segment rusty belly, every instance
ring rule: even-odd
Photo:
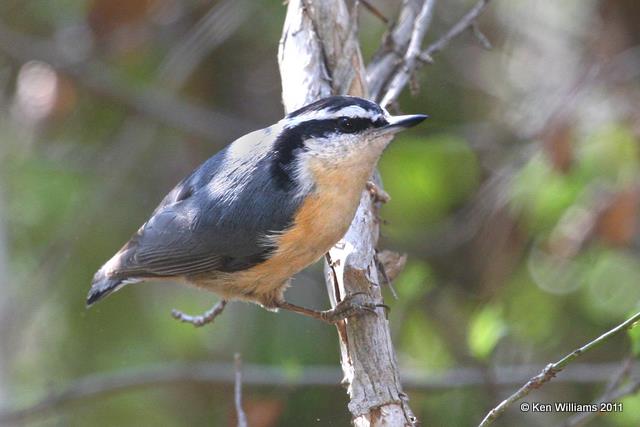
[[[273,237],[277,248],[272,257],[248,270],[234,274],[233,281],[238,285],[245,283],[258,293],[268,293],[281,286],[292,276],[317,261],[338,241],[344,236],[352,220],[359,201],[360,190],[354,195],[341,194],[338,198],[330,194],[315,194],[307,197],[296,214],[292,226],[283,233]]]
[[[277,248],[274,254],[267,260],[245,271],[234,273],[229,279],[225,287],[232,287],[238,290],[244,290],[245,295],[252,295],[260,299],[259,294],[268,299],[279,298],[268,296],[274,294],[281,295],[290,277],[317,261],[336,243],[342,238],[347,231],[354,216],[367,180],[371,175],[375,162],[372,156],[372,160],[365,162],[361,160],[328,168],[324,165],[311,164],[310,169],[315,178],[315,192],[307,196],[295,215],[291,227],[281,234],[271,236]]]

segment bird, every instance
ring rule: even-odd
[[[352,295],[348,295],[333,309],[320,311],[291,304],[283,297],[292,276],[317,261],[345,235],[355,215],[362,193],[370,179],[383,152],[397,132],[419,124],[429,116],[423,114],[393,115],[373,101],[353,96],[329,96],[315,101],[292,112],[273,125],[242,136],[208,159],[172,189],[127,243],[95,273],[86,302],[87,307],[127,285],[157,279],[179,282],[215,293],[221,299],[216,307],[203,316],[191,317],[174,310],[174,317],[200,326],[221,312],[227,301],[236,300],[256,303],[269,310],[285,309],[333,323],[372,308],[368,304],[357,304]]]

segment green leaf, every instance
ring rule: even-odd
[[[468,345],[473,355],[479,359],[487,359],[499,341],[506,333],[507,328],[502,315],[502,311],[499,307],[492,305],[487,305],[474,315],[469,327],[468,338]]]

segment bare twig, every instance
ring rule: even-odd
[[[410,40],[416,17],[422,8],[424,0],[403,0],[398,16],[389,32],[385,36],[378,50],[367,67],[367,83],[371,99],[379,101],[384,93],[384,89],[400,65],[398,60],[406,50]]]
[[[490,41],[484,34],[480,29],[478,24],[477,21],[473,21],[472,26],[471,24],[471,29],[474,35],[482,47],[487,50],[491,50],[493,47]]]
[[[620,391],[628,388],[628,386],[621,386],[629,376],[634,366],[635,356],[629,356],[624,360],[617,373],[613,376],[611,378],[601,396],[593,402],[599,406],[599,403],[610,402],[623,396],[617,396]],[[583,425],[598,414],[598,412],[581,412],[567,419],[563,425],[565,427],[570,427],[581,426]],[[635,393],[637,390],[634,385],[631,392],[625,394]],[[631,383],[640,383],[640,380],[636,380]]]
[[[14,411],[4,407],[0,411],[0,425],[11,424],[44,416],[67,406],[135,390],[180,384],[236,384],[235,366],[228,363],[197,363],[185,364],[162,364],[86,376],[67,383],[63,388],[46,396],[34,404]],[[436,374],[432,372],[405,369],[401,379],[409,390],[438,391],[470,387],[485,386],[489,383],[495,386],[510,387],[520,384],[527,379],[536,368],[530,365],[502,366],[488,372],[474,367],[461,367]],[[288,389],[292,387],[339,387],[341,373],[339,369],[333,366],[305,366],[299,375],[292,376],[290,372],[280,367],[244,364],[242,371],[242,384],[246,387],[279,387]],[[595,364],[575,364],[553,383],[589,384],[606,382],[619,368],[619,362]],[[635,365],[632,374],[640,375]]]
[[[635,361],[635,356],[629,355],[623,362],[620,367],[619,371],[613,376],[611,378],[607,385],[603,394],[603,397],[609,396],[615,392],[625,381],[629,376],[634,365]]]
[[[389,24],[389,19],[378,9],[367,0],[360,0],[360,4],[361,4],[371,13],[378,18],[385,24]]]
[[[640,391],[640,378],[638,378],[623,386],[622,386],[611,393],[599,399],[595,402],[598,406],[602,403],[605,403],[617,401],[624,397],[636,394]],[[604,414],[599,411],[594,411],[592,412],[584,412],[576,415],[568,419],[563,426],[568,427],[582,426],[590,420],[599,415]]]
[[[433,55],[441,51],[455,38],[474,25],[476,20],[488,4],[490,0],[479,0],[467,13],[442,36],[426,48],[420,56],[428,62],[429,62]]]
[[[640,320],[640,312],[639,312],[624,322],[583,346],[575,350],[558,361],[547,365],[539,374],[532,378],[516,392],[504,400],[489,412],[479,425],[479,427],[485,427],[490,425],[509,407],[514,403],[527,395],[533,390],[539,388],[547,382],[551,380],[569,364],[582,355],[587,352],[598,346],[613,336],[621,332],[633,327],[636,322]]]
[[[172,49],[160,68],[159,73],[168,86],[172,88],[180,87],[184,81],[188,78],[206,55],[226,41],[244,21],[249,12],[253,2],[232,0],[225,0],[214,5]]]
[[[242,363],[240,354],[236,353],[234,356],[234,369],[235,373],[234,382],[234,400],[237,417],[237,427],[247,427],[247,418],[242,406]]]
[[[290,111],[323,95],[344,94],[366,97],[368,92],[364,76],[364,67],[356,33],[357,20],[354,9],[350,10],[344,0],[328,0],[320,2],[290,0],[279,51],[279,62],[283,85],[283,99],[286,111]],[[408,404],[408,399],[403,391],[388,322],[381,309],[376,316],[362,316],[337,323],[344,381],[350,398],[349,407],[354,425],[363,426],[393,425],[398,426],[415,425],[417,421]],[[377,304],[383,303],[379,275],[374,256],[379,233],[379,223],[376,218],[375,206],[369,193],[363,191],[354,220],[343,239],[330,250],[330,266],[325,266],[327,291],[333,308],[347,295],[365,292],[367,302]]]
[[[415,20],[409,44],[401,66],[389,84],[386,93],[382,98],[381,105],[385,106],[395,101],[409,81],[419,62],[418,58],[420,55],[422,42],[432,20],[435,0],[425,0],[421,10]]]
[[[153,87],[141,89],[123,83],[109,72],[106,65],[94,61],[78,63],[68,60],[55,43],[18,33],[0,23],[0,53],[4,54],[15,61],[24,62],[32,60],[39,60],[47,63],[62,73],[68,76],[90,91],[111,101],[124,106],[130,110],[158,122],[196,136],[217,140],[234,138],[253,127],[247,122],[179,99],[168,93]]]
[[[387,269],[385,264],[380,260],[379,254],[380,253],[376,252],[375,257],[376,265],[384,282],[389,288],[394,299],[398,299],[397,293],[393,285],[392,281],[387,273]],[[386,251],[389,252],[391,251]]]
[[[214,321],[216,317],[220,315],[223,311],[227,303],[227,300],[221,300],[216,304],[212,308],[201,315],[195,316],[188,315],[178,310],[174,309],[172,310],[171,314],[173,318],[182,322],[191,324],[195,327],[200,327],[210,323]]]

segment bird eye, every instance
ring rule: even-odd
[[[343,132],[348,133],[352,133],[356,131],[357,130],[355,124],[354,120],[348,117],[340,117],[337,122],[338,126],[339,129]]]

